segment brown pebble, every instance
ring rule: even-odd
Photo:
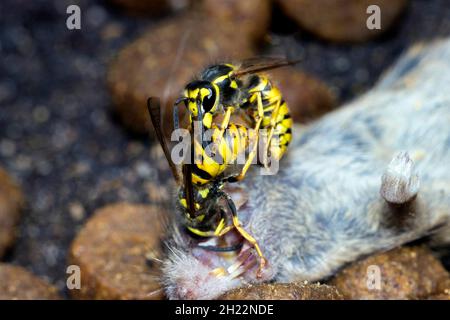
[[[202,8],[205,15],[209,17],[213,21],[222,28],[224,28],[224,24],[228,24],[227,28],[234,28],[235,30],[239,30],[239,36],[244,37],[255,43],[260,42],[266,34],[269,27],[271,12],[271,2],[267,0],[219,0],[203,0],[203,4]]]
[[[365,41],[381,34],[389,29],[404,10],[407,4],[408,0],[277,0],[285,13],[287,15],[293,18],[297,23],[310,32],[327,40],[339,42],[360,42]],[[372,14],[365,13],[369,5],[379,5],[380,11],[381,29],[369,29],[367,26],[367,20]]]
[[[364,260],[354,263],[339,272],[331,282],[347,299],[421,299],[440,292],[439,284],[449,278],[449,274],[444,268],[438,259],[434,257],[430,250],[424,247],[403,247],[384,253],[380,253],[369,257]],[[377,289],[375,282],[370,282],[371,289],[368,288],[369,274],[375,268],[379,268],[380,272],[380,285]]]
[[[234,289],[226,293],[219,298],[219,300],[343,300],[342,296],[336,288],[332,286],[320,284],[294,283],[278,283],[274,284],[266,284],[252,285],[245,287]]]
[[[153,206],[121,203],[106,206],[97,210],[80,231],[72,244],[69,256],[69,264],[80,266],[81,276],[81,289],[69,291],[75,299],[161,299],[164,295],[159,282],[159,268],[157,260],[160,254],[161,248],[160,244],[163,231],[163,220],[166,216],[166,212],[161,208]],[[146,260],[149,256],[156,258],[150,261]]]
[[[438,285],[437,292],[447,295],[450,295],[450,275],[448,278],[442,281],[440,281]]]
[[[337,105],[337,98],[334,92],[324,83],[319,80],[292,67],[284,67],[269,72],[275,84],[280,88],[281,92],[289,107],[293,121],[300,123],[304,123],[313,120],[334,109]]]
[[[16,229],[20,216],[20,212],[24,204],[24,197],[19,187],[5,171],[0,168],[0,258],[4,255],[5,251],[13,244],[16,236]]]
[[[210,21],[204,17],[197,17],[193,14],[184,14],[166,20],[158,26],[151,28],[136,40],[121,50],[117,57],[110,66],[108,77],[108,83],[112,96],[116,112],[126,127],[136,133],[146,133],[150,127],[150,122],[147,109],[147,99],[151,96],[161,97],[164,110],[164,132],[172,132],[172,106],[184,86],[206,66],[219,61],[240,60],[251,56],[255,53],[252,43],[245,37],[236,37],[236,30],[232,25],[225,24],[222,29],[216,27],[214,21]]]
[[[32,274],[23,268],[9,264],[0,263],[0,300],[58,300],[60,297],[56,288],[42,279]]]
[[[429,300],[450,300],[450,294],[441,293],[441,294],[432,295],[427,298]]]

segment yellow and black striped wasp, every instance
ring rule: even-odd
[[[235,230],[254,247],[260,259],[260,271],[264,266],[266,261],[260,248],[256,240],[242,227],[238,217],[235,205],[231,198],[227,193],[223,191],[224,184],[228,179],[223,175],[216,175],[213,179],[209,179],[207,183],[193,183],[196,178],[195,171],[203,163],[193,163],[192,162],[182,164],[182,178],[180,178],[177,167],[172,159],[161,128],[161,112],[159,99],[153,97],[148,99],[148,108],[151,120],[157,136],[175,179],[180,188],[178,196],[178,204],[183,216],[186,229],[194,235],[202,237],[220,237],[233,230]],[[219,153],[222,152],[222,158],[226,158],[225,153],[230,153],[233,158],[240,152],[245,152],[249,145],[249,135],[221,139],[219,146]],[[234,128],[236,135],[240,132],[246,132],[246,128],[238,125],[230,124],[229,127]],[[202,143],[191,138],[192,145],[190,149],[193,158],[194,143]],[[203,157],[208,157],[203,146],[200,145]],[[216,161],[211,158],[202,159],[210,164]],[[210,248],[216,251],[227,251],[227,248]],[[216,131],[221,130],[214,125],[210,127]],[[226,209],[222,204],[224,201],[226,205]]]
[[[240,65],[235,65],[226,63],[213,65],[207,68],[201,73],[199,78],[187,84],[181,97],[176,101],[173,109],[174,126],[178,128],[178,105],[183,101],[189,113],[191,123],[195,120],[200,120],[206,130],[216,125],[219,130],[215,131],[216,137],[212,139],[217,142],[216,149],[218,149],[225,130],[229,130],[231,115],[237,111],[243,116],[249,117],[257,140],[259,136],[260,129],[268,129],[267,142],[263,155],[268,155],[269,150],[274,160],[280,160],[286,151],[292,136],[292,121],[287,104],[284,100],[280,91],[270,80],[266,75],[261,74],[261,72],[297,63],[299,61],[287,61],[283,59],[271,58],[256,58],[244,60]],[[217,163],[206,163],[202,166],[195,167],[194,178],[194,183],[201,184],[206,184],[224,171],[217,168]],[[257,154],[258,143],[256,140],[240,173],[228,179],[228,182],[242,180]],[[217,125],[214,120],[218,114],[224,114],[223,120]],[[271,147],[272,140],[274,135],[279,138],[279,143]]]

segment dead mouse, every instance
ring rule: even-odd
[[[246,229],[255,237],[269,263],[261,278],[256,277],[255,254],[244,244],[234,252],[207,251],[189,241],[177,224],[173,227],[172,239],[167,242],[168,256],[163,263],[163,281],[167,296],[172,299],[211,299],[243,284],[267,281],[286,282],[323,279],[333,274],[341,267],[359,257],[395,247],[429,235],[434,244],[450,244],[450,40],[446,39],[426,46],[422,45],[413,48],[395,64],[374,89],[352,102],[306,127],[294,126],[292,144],[276,175],[261,175],[256,165],[247,178],[237,185],[242,189],[239,213]],[[228,273],[217,275],[210,272],[219,266],[225,268]]]

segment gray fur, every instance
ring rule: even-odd
[[[429,234],[437,245],[450,242],[450,39],[427,46],[416,46],[399,61],[372,91],[305,128],[296,126],[293,133],[294,139],[285,158],[280,164],[280,170],[276,176],[259,176],[257,167],[252,169],[252,174],[241,183],[249,193],[248,202],[238,213],[243,217],[249,217],[245,227],[257,239],[274,272],[273,279],[277,281],[316,280],[328,277],[344,265],[362,256],[401,245]],[[415,163],[414,167],[404,165],[397,174],[412,177],[417,174],[420,179],[420,189],[417,194],[417,185],[413,185],[409,194],[400,201],[404,206],[394,206],[382,197],[382,175],[389,171],[389,163],[395,160],[400,151],[405,151]],[[169,258],[164,269],[171,271],[164,276],[167,287],[172,289],[175,285],[177,268],[175,259]],[[186,260],[190,253],[184,253]]]

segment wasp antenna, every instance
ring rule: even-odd
[[[183,183],[185,191],[186,197],[187,207],[189,211],[189,212],[193,217],[195,214],[195,206],[192,179],[192,165],[190,164],[184,164],[182,167],[183,179]]]
[[[179,129],[179,117],[178,108],[179,100],[178,100],[174,103],[172,113],[173,111],[173,121],[174,129]]]
[[[165,86],[164,87],[162,96],[164,105],[165,104],[166,106],[173,90],[173,79],[175,76],[180,65],[183,60],[183,56],[185,53],[187,45],[191,36],[193,25],[192,21],[189,26],[185,29],[183,34],[178,44],[175,57],[170,69],[168,75]]]
[[[167,101],[167,100],[170,95],[172,91],[172,81],[175,76],[176,72],[180,65],[184,54],[185,53],[185,49],[191,34],[192,30],[192,26],[191,26],[185,30],[184,31],[183,35],[181,38],[177,48],[176,53],[173,64],[172,65],[169,71],[169,74],[165,87],[163,91],[163,101]]]
[[[395,155],[389,164],[382,177],[382,182],[380,192],[381,196],[389,203],[394,204],[403,204],[412,200],[418,193],[420,184],[418,175],[417,175],[414,163],[407,152],[400,152]]]

